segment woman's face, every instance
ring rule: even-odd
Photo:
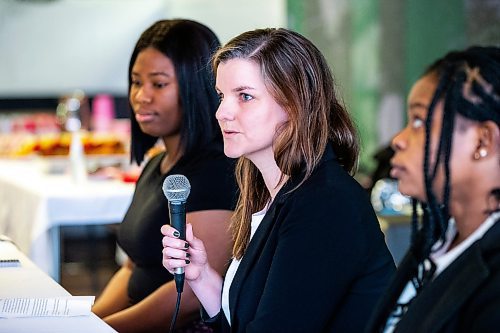
[[[398,185],[401,193],[415,198],[426,203],[426,196],[423,172],[425,141],[425,121],[427,117],[429,106],[437,85],[437,76],[430,74],[423,77],[414,84],[408,97],[408,125],[392,139],[392,144],[395,154],[391,161],[391,176],[398,179]],[[473,153],[476,147],[473,128],[469,121],[457,115],[455,119],[455,123],[450,160],[450,185],[456,190],[470,186],[470,173]],[[430,156],[430,171],[434,164],[442,123],[443,102],[441,100],[436,106],[433,116],[431,133]],[[440,163],[433,185],[433,192],[437,195],[438,200],[442,200],[442,190],[444,182],[444,169]]]
[[[179,134],[181,125],[182,115],[179,99],[178,83],[173,63],[170,59],[156,49],[149,47],[139,53],[133,66],[131,75],[132,81],[130,92],[130,102],[132,106],[135,117],[142,131],[145,133],[155,137],[167,137]]]
[[[241,59],[232,59],[220,64],[217,69],[216,89],[221,101],[216,116],[222,131],[224,140],[224,151],[227,156],[235,158],[244,156],[256,163],[259,160],[274,159],[273,144],[278,128],[289,119],[284,109],[278,104],[267,90],[260,70],[260,66],[254,62]]]

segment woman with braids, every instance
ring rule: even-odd
[[[240,196],[231,225],[234,240],[233,259],[223,279],[207,261],[204,244],[188,224],[186,242],[176,238],[174,229],[167,225],[163,226],[164,266],[170,271],[177,267],[185,267],[186,280],[201,302],[211,322],[218,323],[220,332],[305,332],[362,332],[373,309],[395,270],[394,265],[367,194],[351,175],[356,166],[358,155],[358,142],[352,121],[336,94],[332,75],[324,58],[316,47],[301,35],[285,29],[262,29],[244,33],[230,41],[215,54],[213,63],[220,103],[216,116],[223,133],[225,155],[238,159],[236,175],[240,189]]]
[[[400,192],[415,198],[411,247],[402,262],[388,292],[381,301],[369,325],[368,332],[499,332],[500,326],[500,49],[493,47],[473,47],[461,52],[452,52],[432,65],[411,89],[408,100],[408,125],[391,141],[396,154],[391,161],[392,166],[391,175],[398,179]],[[421,214],[417,214],[417,201],[421,202]]]

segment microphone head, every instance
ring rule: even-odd
[[[163,183],[162,187],[164,194],[169,202],[174,203],[178,203],[185,202],[189,196],[191,187],[189,181],[184,175],[176,174],[167,176]]]

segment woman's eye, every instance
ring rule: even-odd
[[[422,119],[418,118],[414,118],[411,122],[411,124],[412,128],[417,129],[423,127],[424,123],[424,121]]]
[[[167,86],[168,84],[169,83],[158,82],[160,83],[156,83],[155,82],[154,87],[159,88],[163,88]]]
[[[140,85],[140,81],[138,80],[132,80],[131,83],[131,85],[135,86],[139,86]]]
[[[250,95],[245,93],[241,93],[240,96],[243,101],[249,101],[253,99],[253,96]]]
[[[223,100],[224,96],[222,93],[221,93],[218,94],[218,100],[220,104]]]

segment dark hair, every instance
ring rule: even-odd
[[[275,29],[269,28],[246,32],[232,39],[215,54],[213,60],[214,73],[220,63],[233,59],[246,59],[259,65],[266,87],[277,103],[284,109],[288,116],[288,121],[277,131],[273,146],[275,160],[282,173],[290,176],[304,171],[305,175],[302,181],[306,180],[320,161],[327,144],[331,144],[341,165],[349,172],[353,172],[357,166],[359,147],[358,139],[352,120],[336,94],[334,80],[327,62],[319,50],[308,40],[298,33],[285,29]],[[251,214],[263,208],[270,198],[261,175],[255,166],[246,157],[238,159],[236,175],[240,190],[240,196],[231,225],[235,242],[232,255],[240,259],[249,242]]]
[[[425,127],[425,146],[423,171],[427,202],[422,204],[423,214],[420,222],[418,218],[416,201],[414,205],[412,223],[412,249],[420,264],[427,260],[432,250],[432,246],[439,240],[444,240],[450,216],[449,207],[449,199],[452,190],[450,186],[450,168],[449,163],[452,147],[455,120],[457,115],[477,122],[492,121],[500,127],[500,47],[472,47],[462,51],[449,53],[428,67],[423,76],[432,75],[436,77],[437,87],[429,106]],[[432,122],[437,103],[443,100],[442,126],[435,159],[430,157],[430,147]],[[444,170],[443,201],[439,203],[432,186],[437,170],[441,164]],[[491,194],[498,202],[500,189],[493,188]],[[429,272],[419,284],[424,283],[434,274]],[[432,160],[436,161],[431,165]]]
[[[215,116],[218,103],[218,98],[214,88],[214,79],[210,64],[211,56],[220,45],[218,38],[209,28],[195,21],[178,19],[171,20],[159,20],[142,33],[134,48],[130,61],[128,75],[130,93],[132,79],[131,75],[132,69],[139,53],[145,49],[151,47],[161,52],[172,61],[178,82],[179,88],[179,98],[182,112],[181,138],[180,143],[184,155],[189,155],[199,148],[221,135]],[[142,132],[132,112],[131,119],[131,160],[140,164],[144,158],[145,153],[155,144],[158,138],[154,137]]]

